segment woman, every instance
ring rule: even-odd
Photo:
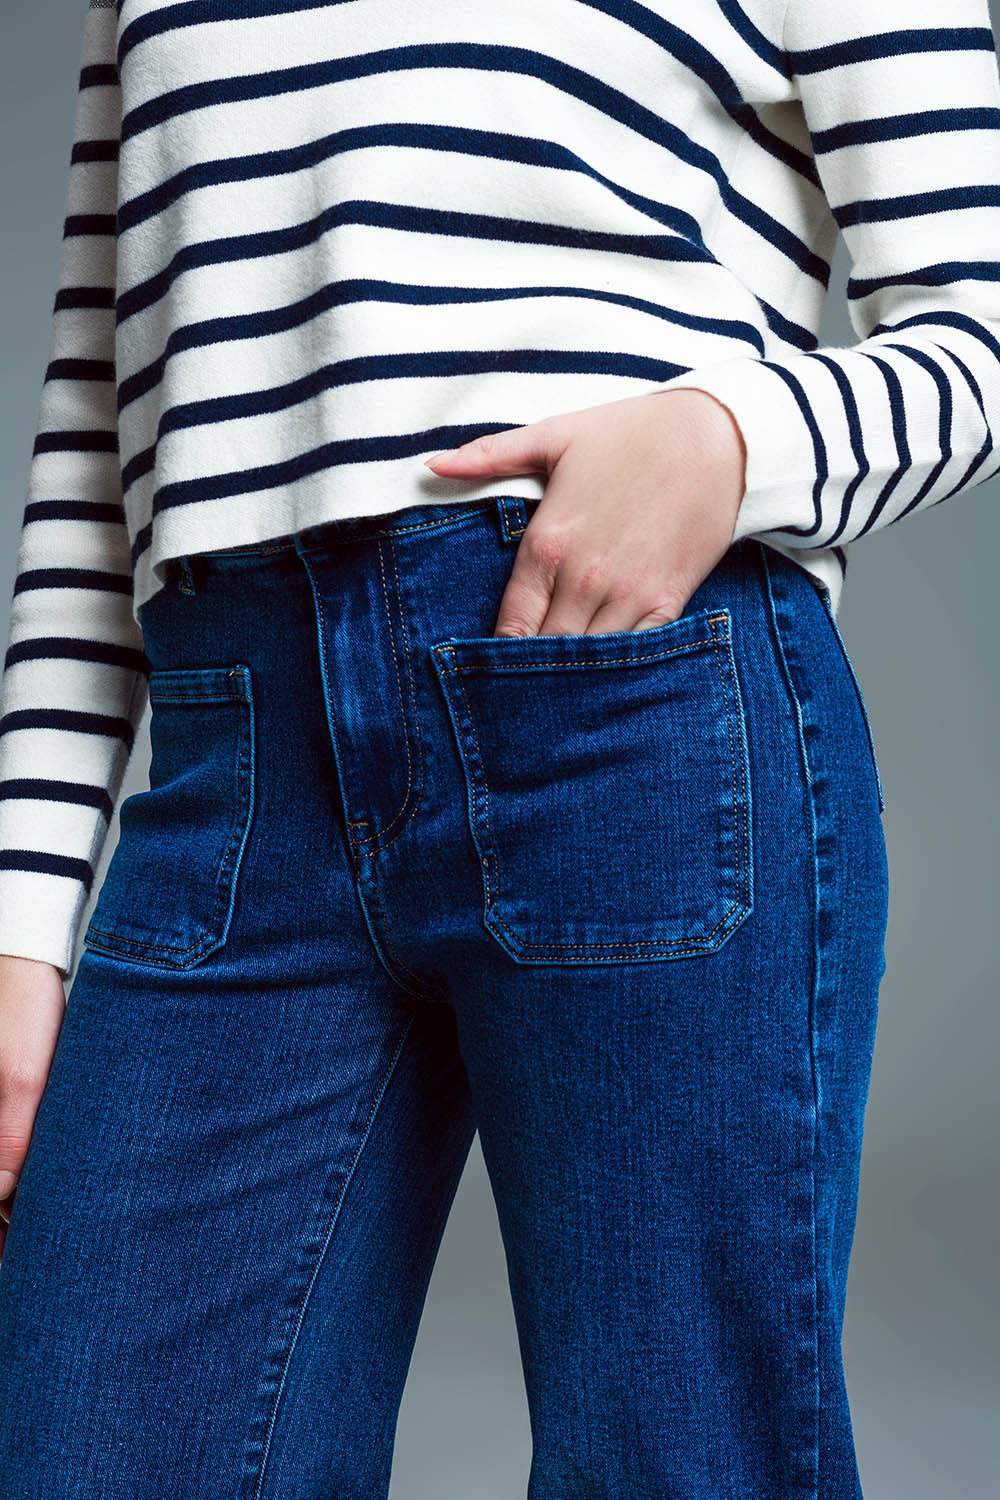
[[[860,1496],[839,1345],[888,905],[882,790],[864,705],[835,621],[850,542],[991,478],[1000,412],[1000,89],[987,2],[771,0],[549,0],[549,4],[302,0],[93,1],[87,21],[63,258],[13,601],[1,728],[0,1105],[9,1226],[0,1278],[0,1497],[365,1497],[387,1494],[396,1415],[434,1255],[477,1127],[499,1212],[533,1425],[530,1500]],[[127,799],[64,1014],[64,983],[135,732],[151,705],[151,786]],[[851,252],[854,348],[818,348],[817,332],[838,225]]]

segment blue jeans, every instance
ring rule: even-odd
[[[521,534],[537,502],[497,497],[473,505],[433,504],[323,524],[263,544],[185,557],[142,612],[152,702],[150,787],[122,801],[121,832],[95,906],[22,1173],[0,1275],[0,1497],[4,1500],[375,1500],[387,1494],[397,1414],[433,1259],[477,1127],[501,1225],[533,1434],[529,1500],[855,1500],[860,1491],[840,1343],[888,908],[882,793],[863,699],[824,593],[794,561],[750,538],[732,547],[675,620],[647,630],[502,638],[491,635]]]

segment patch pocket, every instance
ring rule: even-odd
[[[482,870],[485,927],[519,962],[584,963],[680,958],[716,951],[753,910],[751,796],[744,715],[734,656],[730,610],[706,607],[650,629],[589,634],[448,638],[430,647],[464,771],[469,825]]]
[[[225,943],[233,911],[239,870],[252,816],[254,783],[254,707],[249,666],[239,665],[152,670],[149,681],[151,758],[149,787],[126,797],[120,807],[120,833],[83,940],[88,947],[123,958],[169,969],[191,969]]]

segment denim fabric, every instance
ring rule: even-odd
[[[323,524],[265,544],[185,557],[141,612],[152,699],[150,786],[122,802],[120,836],[96,902],[22,1175],[0,1274],[0,1498],[7,1500],[374,1500],[387,1494],[398,1407],[437,1246],[477,1126],[499,1213],[531,1418],[530,1500],[850,1500],[861,1496],[840,1342],[887,916],[883,796],[864,701],[824,593],[794,561],[750,538],[733,545],[675,621],[637,632],[519,637],[491,634],[521,535],[536,502],[496,497],[470,506],[428,505]]]

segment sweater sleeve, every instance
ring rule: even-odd
[[[132,614],[132,578],[118,457],[115,364],[116,229],[120,105],[114,0],[92,0],[86,15],[58,285],[52,315],[49,357],[40,398],[17,561],[0,703],[0,952],[47,961],[69,974],[78,931],[149,689],[141,632]]]
[[[1000,469],[1000,80],[987,0],[836,0],[788,0],[783,39],[788,71],[802,105],[819,181],[850,254],[849,317],[860,342],[769,359],[739,355],[675,378],[668,385],[703,389],[728,407],[746,443],[746,482],[733,539],[766,535],[785,547],[814,548],[842,545],[984,482]]]

